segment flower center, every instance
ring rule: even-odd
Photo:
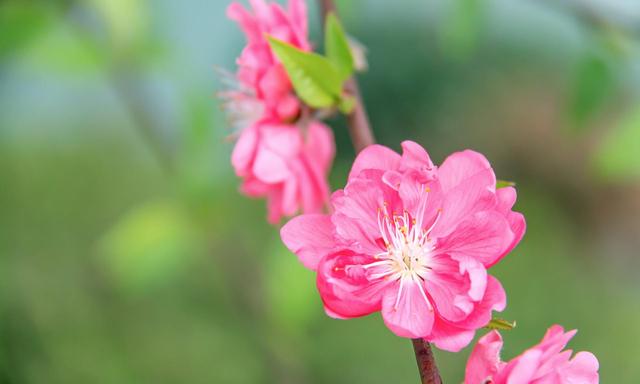
[[[382,238],[385,244],[386,250],[376,255],[375,258],[381,260],[379,266],[386,266],[385,271],[391,279],[410,278],[416,280],[420,279],[425,280],[427,272],[431,269],[429,265],[434,245],[429,236],[430,229],[425,230],[422,225],[422,219],[419,215],[416,219],[412,218],[406,210],[400,215],[395,214],[389,215],[385,206],[378,211],[378,224]]]
[[[428,190],[424,187],[414,219],[406,209],[402,215],[394,214],[389,215],[386,202],[378,211],[378,225],[381,236],[385,244],[386,250],[373,257],[379,261],[363,266],[366,270],[370,270],[369,279],[376,279],[385,278],[400,282],[394,308],[397,308],[402,296],[403,289],[406,283],[415,283],[419,290],[429,309],[434,310],[426,294],[424,284],[432,268],[432,255],[435,248],[435,242],[428,236],[436,224],[441,214],[439,209],[434,221],[428,229],[424,228],[423,223]]]

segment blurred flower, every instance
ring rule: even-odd
[[[287,12],[278,3],[268,3],[263,0],[250,0],[254,12],[251,13],[238,3],[232,3],[229,7],[227,13],[229,18],[239,23],[247,38],[247,44],[237,61],[238,66],[237,79],[245,97],[258,99],[263,105],[263,118],[274,119],[281,121],[291,121],[299,115],[301,106],[300,102],[295,95],[291,84],[283,65],[276,59],[265,36],[270,35],[295,46],[300,49],[308,51],[311,47],[307,37],[308,33],[306,7],[303,0],[290,0]],[[237,93],[234,98],[238,98]]]
[[[283,65],[277,60],[265,36],[270,35],[304,50],[310,50],[308,39],[306,7],[303,0],[290,0],[287,11],[276,3],[268,3],[263,0],[250,0],[253,14],[236,2],[228,7],[228,17],[238,22],[246,35],[248,42],[237,62],[239,69],[236,75],[223,75],[229,89],[219,95],[225,100],[224,105],[237,131],[238,141],[232,155],[232,163],[238,176],[243,177],[242,192],[250,197],[265,197],[268,202],[268,220],[276,224],[282,216],[290,216],[301,210],[307,213],[320,212],[328,200],[329,192],[327,178],[335,152],[332,132],[327,126],[306,116],[305,108],[296,95]]]
[[[317,283],[327,314],[337,318],[353,318],[381,311],[385,324],[399,337],[424,338],[442,349],[456,352],[469,344],[478,328],[485,326],[490,320],[492,310],[502,311],[507,303],[503,287],[486,270],[497,262],[519,242],[525,231],[524,216],[510,210],[516,199],[516,191],[511,187],[495,190],[496,178],[487,160],[479,153],[468,151],[453,154],[438,168],[434,166],[425,150],[414,142],[404,141],[402,156],[385,147],[376,145],[366,148],[355,160],[346,187],[333,193],[331,200],[334,211],[329,215],[302,215],[291,220],[281,231],[283,241],[307,267],[317,271]]]
[[[559,325],[555,325],[549,328],[541,342],[507,363],[500,361],[500,352],[503,342],[500,334],[496,331],[491,332],[480,339],[471,354],[466,369],[465,384],[504,384],[508,383],[527,384],[595,384],[599,382],[599,376],[598,372],[599,364],[597,359],[591,352],[579,352],[571,359],[572,350],[561,351],[575,334],[575,330],[567,332]]]
[[[268,218],[271,223],[277,223],[283,215],[291,216],[301,209],[305,212],[320,212],[328,199],[329,189],[326,179],[335,153],[332,130],[320,122],[311,121],[304,131],[298,126],[265,122],[251,126],[244,131],[232,153],[232,163],[238,175],[244,179],[241,191],[251,197],[266,197],[268,202]]]

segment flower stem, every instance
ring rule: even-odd
[[[353,111],[347,116],[349,133],[356,153],[368,146],[375,143],[375,139],[371,128],[369,120],[360,92],[358,84],[354,76],[345,82],[345,88],[346,92],[354,97],[356,101]],[[323,21],[323,25],[326,17],[330,12],[337,16],[337,9],[333,0],[319,0]]]
[[[356,98],[356,104],[354,109],[348,117],[348,123],[349,131],[353,145],[357,153],[366,147],[375,143],[375,140],[366,111],[364,104],[361,97],[358,84],[354,76],[345,83],[346,91]],[[429,343],[421,339],[412,339],[417,364],[421,379],[421,384],[443,384]],[[323,25],[328,14],[333,13],[337,16],[337,9],[333,0],[318,0],[320,5]]]
[[[430,344],[422,339],[412,339],[416,360],[422,384],[442,384],[442,380],[440,376]]]

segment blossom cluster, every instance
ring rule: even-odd
[[[308,39],[308,26],[306,6],[303,0],[290,0],[287,9],[276,3],[268,3],[263,0],[251,0],[252,11],[248,10],[238,3],[231,4],[227,11],[228,17],[238,23],[246,36],[247,44],[237,61],[238,68],[233,88],[221,93],[227,109],[238,129],[238,139],[232,154],[232,164],[237,175],[242,178],[241,192],[251,197],[264,197],[267,201],[269,222],[276,223],[284,216],[290,216],[301,210],[305,212],[320,212],[327,201],[329,190],[327,178],[334,156],[335,149],[332,132],[326,125],[305,115],[305,107],[294,92],[289,78],[282,64],[273,53],[267,40],[267,36],[272,36],[308,52],[312,47]]]
[[[403,141],[401,155],[382,145],[370,145],[359,153],[353,164],[345,187],[330,194],[327,178],[334,156],[335,149],[332,131],[314,116],[313,109],[296,92],[288,69],[273,51],[268,39],[273,38],[296,52],[311,52],[305,2],[301,0],[290,0],[287,8],[261,0],[250,0],[251,11],[234,2],[228,9],[228,16],[239,24],[247,37],[247,44],[237,61],[238,71],[233,77],[233,88],[222,93],[226,107],[239,130],[231,161],[236,173],[242,180],[241,191],[249,196],[267,198],[269,222],[276,223],[283,217],[303,212],[281,228],[281,239],[306,267],[316,272],[317,288],[327,314],[336,319],[350,319],[380,312],[385,325],[397,336],[425,340],[444,350],[457,352],[469,345],[477,331],[491,323],[493,311],[502,311],[506,306],[506,294],[501,284],[489,271],[518,245],[526,230],[525,216],[513,210],[517,195],[515,187],[499,184],[488,160],[480,153],[469,150],[453,153],[436,167],[426,150],[414,141]],[[576,331],[565,332],[561,326],[552,326],[540,343],[508,362],[500,361],[501,335],[493,330],[478,341],[467,364],[465,384],[598,384],[598,361],[592,353],[581,352],[571,359],[571,351],[562,351]],[[337,63],[345,61],[345,42]],[[340,73],[339,68],[329,67],[334,77]]]

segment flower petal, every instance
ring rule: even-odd
[[[315,270],[321,259],[330,252],[335,246],[333,235],[334,228],[331,222],[329,215],[315,214],[306,214],[294,218],[284,225],[280,232],[282,240],[289,249],[298,256],[302,263],[309,269]]]
[[[349,175],[349,180],[356,178],[363,170],[370,169],[374,169],[386,171],[389,170],[396,170],[400,164],[401,156],[389,148],[379,145],[370,145],[359,153],[355,160]]]
[[[469,217],[457,226],[455,230],[446,237],[438,241],[437,248],[439,252],[446,253],[455,258],[466,257],[470,257],[479,261],[486,266],[494,265],[499,259],[505,255],[505,251],[513,244],[514,235],[507,221],[502,214],[494,211],[484,211],[476,213]]]
[[[388,328],[398,336],[410,338],[421,338],[430,335],[434,320],[434,313],[431,304],[426,301],[423,293],[424,287],[421,287],[422,282],[417,282],[407,278],[405,281],[396,282],[385,291],[382,303],[382,313],[383,319]]]
[[[599,364],[598,360],[591,352],[580,352],[569,362],[568,366],[561,371],[561,375],[568,384],[597,384],[599,381],[599,373],[598,375]]]
[[[438,177],[444,191],[446,192],[458,186],[463,183],[467,182],[479,174],[484,175],[482,179],[484,186],[495,189],[496,179],[489,162],[482,154],[471,150],[466,150],[461,152],[457,152],[449,156],[438,169]]]
[[[459,262],[452,259],[447,255],[438,255],[433,257],[429,264],[432,269],[426,274],[426,289],[433,301],[439,316],[451,322],[462,321],[473,311],[474,304],[468,295],[471,285],[469,278],[461,273]]]
[[[472,340],[475,334],[475,330],[471,330],[458,327],[452,324],[446,322],[438,318],[436,318],[431,334],[426,339],[436,345],[440,349],[451,352],[458,352],[467,346]]]
[[[257,126],[250,126],[243,130],[233,150],[231,157],[231,162],[238,176],[243,177],[249,175],[252,162],[255,157],[258,140]]]
[[[340,251],[323,258],[318,265],[317,272],[317,286],[325,306],[325,310],[331,317],[348,318],[359,317],[380,310],[380,303],[387,281],[371,281],[367,278],[365,270],[362,266],[376,261],[372,257],[361,255],[348,251]]]
[[[443,189],[440,190],[442,202],[441,214],[439,219],[431,234],[436,238],[443,237],[453,232],[460,223],[471,216],[475,213],[492,209],[495,205],[496,198],[494,193],[487,188],[486,183],[486,176],[490,172],[486,171],[473,177],[447,191]]]
[[[411,170],[417,171],[424,178],[430,178],[432,175],[436,168],[432,162],[426,150],[420,145],[412,141],[405,141],[401,144],[403,151],[400,168],[402,171]]]
[[[530,349],[520,356],[512,360],[505,366],[503,370],[496,375],[495,380],[498,383],[513,384],[530,384],[539,366],[542,353],[538,350],[534,349]]]
[[[503,341],[499,332],[494,330],[479,339],[470,356],[467,363],[465,373],[465,384],[479,384],[484,383],[489,378],[494,376],[503,365],[500,358],[500,353],[503,345]]]

